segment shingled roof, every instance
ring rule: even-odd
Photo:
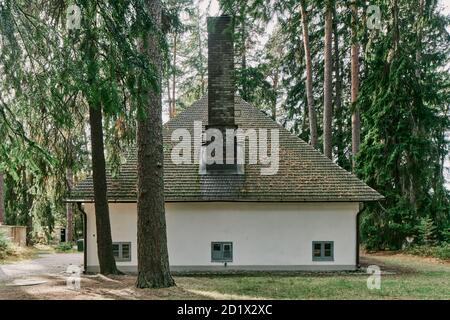
[[[171,142],[171,132],[178,128],[187,128],[193,137],[194,121],[201,121],[205,126],[208,121],[207,97],[203,97],[164,125],[165,163],[164,162],[165,198],[167,202],[193,201],[237,201],[288,202],[319,202],[342,201],[351,202],[374,201],[384,198],[377,192],[352,174],[343,169],[306,143],[283,128],[258,109],[250,105],[238,96],[235,100],[235,121],[240,128],[247,129],[254,128],[279,129],[279,169],[276,175],[260,175],[261,167],[267,167],[267,165],[245,163],[244,167],[245,175],[199,175],[199,164],[188,164],[177,165],[172,162],[170,156],[172,148],[176,143]],[[107,173],[108,196],[109,202],[136,202],[137,183],[137,158],[136,149],[132,148],[129,152],[118,176],[114,178]],[[93,191],[92,176],[77,185],[71,193],[69,202],[93,202]]]

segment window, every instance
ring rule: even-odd
[[[312,255],[313,261],[333,261],[334,259],[334,242],[332,241],[313,241],[312,246]]]
[[[131,243],[129,242],[115,242],[117,243],[113,243],[113,254],[116,261],[131,261]]]
[[[233,256],[233,246],[232,242],[212,242],[211,247],[211,261],[214,262],[232,262]]]

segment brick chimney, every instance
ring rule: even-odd
[[[235,126],[234,117],[234,57],[233,34],[230,16],[221,16],[219,17],[208,17],[207,23],[208,27],[208,119],[209,125],[226,126]]]
[[[235,94],[234,77],[234,51],[232,21],[230,16],[220,16],[218,17],[208,17],[207,21],[208,33],[208,122],[207,129],[211,128],[218,129],[222,132],[224,143],[224,149],[223,154],[225,163],[226,147],[227,143],[226,138],[226,129],[236,129],[235,120],[234,98]],[[236,141],[234,138],[234,164],[211,164],[206,167],[207,173],[234,173],[236,170]]]

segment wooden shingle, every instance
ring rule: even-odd
[[[279,169],[276,175],[261,175],[261,168],[267,166],[262,164],[251,165],[246,161],[244,175],[199,175],[199,164],[174,165],[171,160],[171,149],[177,143],[171,142],[171,132],[178,128],[188,129],[193,137],[194,121],[202,121],[203,125],[207,125],[207,97],[203,97],[164,125],[165,163],[164,161],[165,198],[167,202],[188,201],[237,201],[288,202],[318,202],[343,201],[358,202],[382,200],[383,196],[350,173],[343,169],[306,143],[279,125],[259,110],[247,103],[239,97],[235,98],[236,110],[239,110],[239,115],[236,119],[236,124],[243,129],[279,129]],[[112,202],[135,202],[137,185],[137,158],[136,149],[132,148],[129,152],[118,176],[114,178],[108,173],[107,177],[108,187],[108,199]],[[92,178],[88,177],[74,188],[68,201],[75,202],[93,202]]]

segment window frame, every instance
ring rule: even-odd
[[[216,263],[220,263],[233,262],[233,242],[229,241],[215,241],[211,242],[211,262]],[[220,245],[221,249],[220,251],[221,253],[221,257],[219,258],[215,258],[213,252],[215,251],[214,248],[215,245]],[[224,258],[224,246],[229,244],[230,248],[230,258]]]
[[[114,257],[116,262],[128,262],[132,261],[132,252],[131,254],[132,243],[130,242],[113,242],[113,246],[116,245],[120,246],[119,247],[119,255],[118,257]],[[129,247],[129,257],[125,258],[123,256],[123,247],[124,245],[128,245]]]
[[[315,261],[334,261],[334,241],[312,241],[312,260]],[[331,246],[331,256],[325,256],[325,246],[326,244],[330,244]],[[315,245],[318,244],[320,245],[320,257],[315,256]]]

